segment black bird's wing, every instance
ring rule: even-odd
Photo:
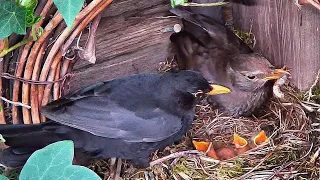
[[[221,82],[219,81],[227,82],[228,80],[222,78],[227,78],[226,71],[230,59],[235,55],[243,53],[251,53],[252,51],[246,44],[231,31],[224,26],[210,18],[203,15],[194,14],[180,7],[169,10],[173,13],[182,18],[183,24],[183,31],[173,34],[170,38],[172,42],[176,45],[179,66],[183,69],[191,69],[199,71],[207,79],[214,82]],[[219,78],[215,76],[219,74]]]
[[[174,134],[180,130],[182,126],[181,121],[183,117],[173,115],[158,107],[157,103],[152,100],[148,93],[153,90],[152,87],[148,87],[138,83],[135,83],[137,78],[142,82],[153,78],[150,77],[143,79],[145,75],[137,75],[124,79],[119,79],[103,83],[98,83],[89,87],[78,91],[66,97],[48,104],[41,109],[41,113],[50,119],[56,122],[78,129],[85,131],[97,136],[120,139],[130,142],[153,142],[160,141]]]

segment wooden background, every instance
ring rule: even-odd
[[[301,89],[308,89],[314,81],[317,73],[320,68],[320,11],[310,6],[303,6],[301,10],[294,4],[294,0],[257,0],[258,6],[250,8],[241,6],[235,6],[234,9],[235,13],[234,20],[237,26],[243,29],[250,29],[250,19],[252,19],[253,25],[253,32],[255,35],[257,40],[256,51],[261,53],[271,61],[274,65],[279,66],[285,65],[292,69],[293,82]]]
[[[164,61],[168,55],[169,41],[170,32],[164,32],[166,28],[170,27],[179,22],[176,18],[171,18],[168,10],[170,7],[169,0],[116,0],[105,11],[97,32],[97,62],[93,65],[86,62],[78,62],[75,67],[74,76],[70,82],[70,91],[98,81],[111,79],[125,75],[133,74],[143,72],[157,71],[160,62]],[[308,88],[312,83],[320,66],[320,54],[319,50],[320,40],[320,12],[312,7],[304,6],[301,11],[294,3],[294,0],[258,0],[258,5],[254,7],[247,7],[240,5],[234,5],[234,19],[236,26],[242,29],[249,30],[252,22],[252,30],[257,40],[255,50],[268,58],[272,63],[278,67],[285,65],[292,69],[293,81],[299,88],[304,90]],[[221,20],[220,10],[216,7],[209,7],[207,8],[193,8],[193,12],[203,13],[212,17],[217,20]],[[218,0],[197,0],[200,2],[213,2]],[[83,41],[86,37],[86,32],[82,37]]]
[[[168,17],[170,14],[169,9],[170,5],[168,0],[114,0],[105,11],[99,25],[96,36],[97,46],[96,45],[97,61],[93,65],[87,62],[77,62],[74,68],[74,75],[70,82],[70,90],[72,91],[81,87],[98,81],[111,79],[127,75],[143,72],[156,72],[159,66],[159,63],[165,61],[168,54],[168,47],[170,42],[169,38],[172,32],[163,32],[168,28],[172,27],[180,21],[176,18]],[[86,40],[86,32],[81,39]]]

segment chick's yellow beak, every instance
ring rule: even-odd
[[[269,80],[277,80],[283,76],[285,74],[289,73],[289,72],[288,70],[280,69],[275,69],[272,73],[268,74],[264,79]]]
[[[212,95],[223,94],[230,93],[231,91],[230,89],[223,86],[213,84],[209,85],[211,86],[212,90],[206,93],[206,95]]]

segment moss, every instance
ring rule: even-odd
[[[244,161],[242,159],[238,159],[236,160],[232,162],[231,161],[232,165],[232,166],[227,167],[221,166],[219,170],[219,174],[221,174],[222,178],[224,175],[224,177],[226,176],[230,178],[235,178],[239,177],[243,175],[247,172],[244,168]]]
[[[253,48],[255,43],[254,35],[253,33],[249,31],[241,30],[233,29],[233,32],[244,42],[250,47]]]
[[[314,87],[316,88],[313,88],[312,93],[313,95],[311,99],[315,101],[316,103],[320,103],[320,89],[318,87]]]
[[[299,152],[297,151],[293,151],[287,150],[289,151],[285,151],[281,150],[283,151],[277,151],[272,154],[266,161],[267,164],[278,166],[277,165],[285,164],[284,163],[297,160],[299,157]]]
[[[179,163],[175,165],[175,166],[171,171],[171,173],[176,174],[178,174],[182,172],[183,173],[187,175],[193,179],[205,179],[209,176],[204,173],[200,171],[196,171],[198,170],[195,168],[191,168],[186,166],[187,160],[183,158],[182,158]]]

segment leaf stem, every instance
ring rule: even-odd
[[[4,50],[0,52],[0,58],[5,56],[5,55],[18,48],[34,40],[32,37],[31,38],[25,39],[11,47],[7,49],[4,49]]]

